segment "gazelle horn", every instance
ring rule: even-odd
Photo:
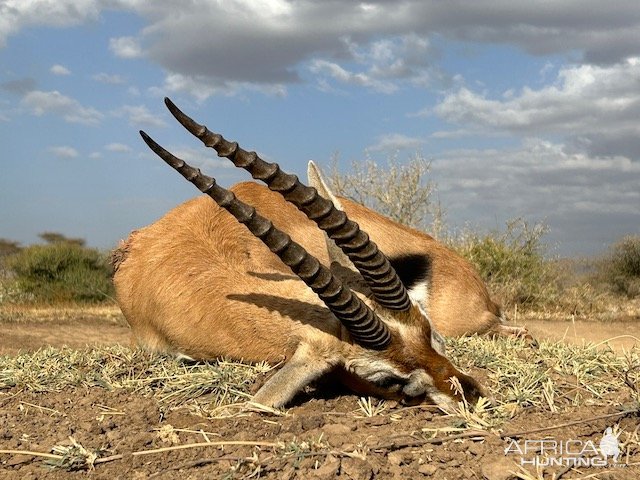
[[[380,349],[387,347],[391,339],[389,331],[385,325],[368,306],[361,301],[358,297],[314,257],[306,252],[304,248],[292,240],[288,235],[274,227],[271,221],[259,215],[254,208],[237,199],[233,193],[218,185],[214,178],[202,174],[200,170],[192,167],[160,146],[144,132],[139,132],[146,143],[156,154],[204,193],[208,195],[219,205],[233,215],[239,222],[243,224],[288,266],[302,280],[314,291],[349,332],[354,341],[365,348]]]
[[[238,142],[229,142],[220,135],[209,131],[207,127],[196,122],[177,108],[170,99],[165,98],[165,103],[175,118],[191,133],[198,138],[208,147],[214,148],[219,156],[228,158],[237,166],[249,171],[253,178],[263,181],[272,190],[277,192],[303,212],[333,239],[349,258],[368,284],[377,302],[382,306],[389,309],[405,311],[411,307],[409,296],[399,277],[387,259],[379,250],[377,246],[357,224],[349,219],[344,212],[336,209],[330,201],[320,196],[314,188],[306,186],[300,182],[296,176],[282,172],[277,164],[264,161],[254,152],[248,152],[239,147]]]

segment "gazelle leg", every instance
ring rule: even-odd
[[[313,351],[312,347],[307,344],[301,344],[287,363],[263,385],[253,398],[253,402],[272,407],[281,407],[288,403],[299,392],[306,386],[332,369],[336,363],[334,359],[327,358]]]

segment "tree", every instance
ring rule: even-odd
[[[6,239],[0,237],[0,258],[9,256],[19,252],[21,249],[19,242]]]
[[[45,243],[50,244],[62,243],[76,245],[81,246],[85,246],[86,242],[83,238],[71,238],[67,237],[63,234],[55,232],[43,232],[38,235]]]
[[[430,171],[431,163],[418,151],[405,164],[400,163],[396,155],[390,156],[384,166],[380,166],[369,157],[362,161],[354,161],[351,165],[351,173],[339,173],[337,155],[333,158],[329,179],[335,194],[344,196],[362,204],[398,222],[420,230],[427,229],[436,238],[444,232],[444,212],[439,202],[434,201],[436,185],[425,178]]]

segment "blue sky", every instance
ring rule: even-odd
[[[192,139],[166,112],[161,98],[168,96],[201,123],[304,178],[308,159],[327,167],[336,152],[345,172],[352,161],[369,156],[383,163],[390,154],[404,161],[419,151],[432,162],[430,174],[451,229],[469,225],[478,230],[499,228],[515,217],[549,224],[548,241],[559,255],[597,254],[622,235],[640,233],[640,19],[637,1],[616,1],[616,9],[599,1],[531,2],[491,1],[373,1],[369,2],[242,0],[175,2],[164,0],[0,0],[0,237],[28,244],[38,241],[38,232],[53,231],[84,238],[94,247],[111,248],[131,230],[153,222],[167,210],[198,193],[147,150],[137,133],[142,128],[167,147],[227,185],[249,178]]]

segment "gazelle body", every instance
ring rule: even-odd
[[[113,254],[114,280],[118,301],[138,343],[150,349],[181,354],[197,359],[212,359],[221,356],[252,361],[284,362],[284,366],[256,393],[255,402],[281,407],[312,381],[330,372],[357,392],[414,401],[429,397],[440,405],[449,407],[464,395],[472,403],[482,392],[475,380],[457,370],[445,356],[442,339],[432,327],[422,306],[411,300],[388,260],[358,227],[331,204],[287,174],[197,124],[166,99],[167,105],[181,124],[207,144],[284,195],[336,241],[352,263],[344,264],[339,257],[329,270],[249,206],[236,199],[234,195],[166,151],[141,131],[146,142],[155,152],[211,198],[199,197],[175,208],[153,224],[132,233]],[[281,207],[289,203],[270,196]]]
[[[309,182],[326,198],[330,199],[364,230],[385,254],[409,291],[409,295],[427,311],[433,327],[441,334],[447,336],[458,336],[480,334],[515,336],[531,338],[524,327],[505,326],[500,306],[493,301],[484,283],[475,269],[467,260],[429,235],[393,221],[364,206],[343,197],[336,198],[328,189],[324,181],[318,178],[319,172],[314,165],[310,163]],[[255,182],[243,182],[231,187],[232,191],[242,200],[256,206],[257,210],[304,247],[311,254],[328,266],[330,262],[325,236],[314,223],[292,205],[283,201],[280,195]]]

